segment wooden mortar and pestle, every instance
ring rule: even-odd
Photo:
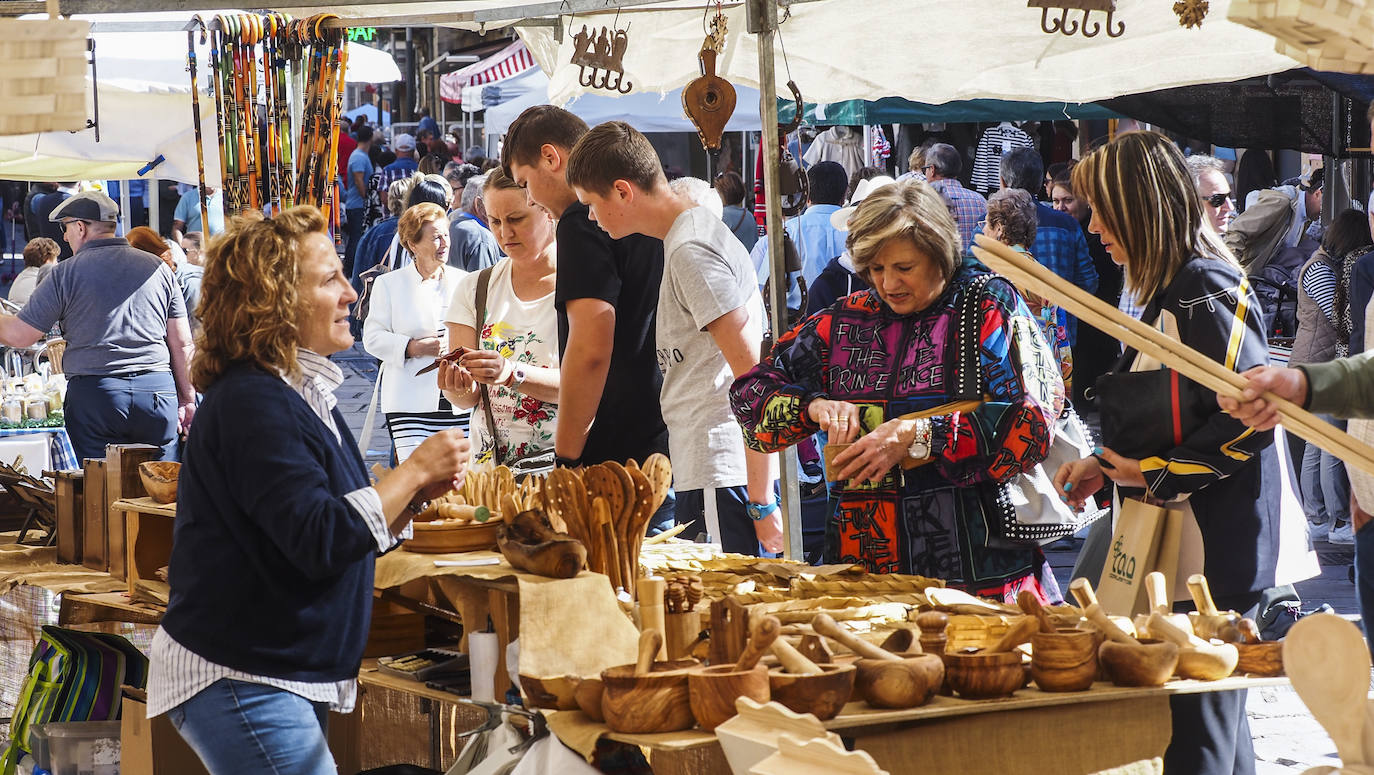
[[[1099,634],[1093,630],[1056,627],[1034,593],[1023,589],[1017,596],[1018,606],[1039,622],[1039,629],[1029,636],[1032,648],[1031,663],[1031,677],[1042,691],[1055,692],[1081,691],[1090,688],[1097,676],[1099,667],[1097,656]]]
[[[783,667],[769,671],[769,681],[772,700],[797,713],[809,713],[824,721],[834,718],[849,700],[853,692],[857,670],[853,664],[828,664],[819,666],[794,648],[788,641],[780,637],[772,642],[772,650]]]
[[[1186,582],[1197,610],[1188,614],[1191,626],[1189,631],[1204,639],[1214,638],[1231,643],[1242,641],[1239,625],[1242,618],[1236,611],[1222,612],[1218,610],[1210,592],[1209,583],[1203,574],[1192,574]]]
[[[1239,640],[1234,643],[1239,653],[1239,659],[1235,673],[1241,675],[1255,675],[1269,677],[1284,675],[1283,654],[1283,641],[1263,641],[1253,619],[1243,618],[1236,627]]]
[[[1172,603],[1168,596],[1165,577],[1161,572],[1155,571],[1146,575],[1144,580],[1147,594],[1149,609],[1146,613],[1137,615],[1133,621],[1137,636],[1141,638],[1163,639],[1148,631],[1148,622],[1152,613],[1159,613],[1175,624],[1178,629],[1193,633],[1193,626],[1188,613],[1172,613]]]
[[[1092,604],[1085,609],[1085,617],[1108,638],[1098,649],[1098,658],[1109,679],[1117,686],[1134,687],[1154,687],[1163,686],[1173,674],[1179,662],[1179,647],[1172,642],[1162,641],[1140,642],[1109,620],[1098,604]]]
[[[993,645],[983,650],[963,651],[945,654],[946,680],[949,686],[957,695],[966,699],[987,699],[1010,696],[1017,690],[1025,686],[1028,678],[1021,652],[1014,649],[1027,641],[1041,627],[1038,617],[1024,616],[1013,622],[1009,630]]]
[[[1151,615],[1149,625],[1151,632],[1179,646],[1179,659],[1175,672],[1181,678],[1212,681],[1227,677],[1237,668],[1239,653],[1235,646],[1228,643],[1216,645],[1188,633],[1174,625],[1173,621],[1155,612]]]
[[[1090,606],[1100,605],[1090,581],[1081,577],[1073,580],[1070,586],[1071,593],[1083,611],[1086,619],[1086,611]],[[1117,626],[1119,630],[1133,637],[1139,635],[1132,620],[1128,617],[1107,615],[1104,610],[1104,617]]]
[[[899,654],[888,651],[851,633],[826,614],[819,614],[812,619],[812,628],[819,634],[836,641],[850,649],[860,658],[854,663],[857,670],[856,687],[866,703],[875,708],[904,709],[918,706],[929,700],[939,689],[943,682],[945,669],[939,657],[923,654],[918,651]],[[908,630],[907,647],[911,646]]]
[[[694,723],[690,705],[688,669],[700,664],[695,660],[681,660],[666,662],[653,662],[661,645],[663,636],[658,632],[649,628],[640,634],[637,664],[612,667],[602,672],[601,677],[604,687],[602,710],[606,723],[613,731],[634,734],[668,732],[689,729]]]
[[[759,663],[760,658],[768,651],[781,632],[781,623],[775,616],[754,616],[751,622],[751,635],[745,649],[736,663],[699,668],[690,672],[688,681],[691,712],[702,729],[709,731],[736,715],[736,699],[746,697],[765,704],[770,698],[768,669]]]

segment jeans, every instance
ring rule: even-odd
[[[364,220],[366,212],[366,208],[348,208],[346,212],[346,222],[344,226],[346,239],[345,254],[343,261],[343,272],[346,277],[353,277],[355,255],[364,230]]]
[[[764,556],[754,528],[754,523],[747,511],[748,495],[746,486],[741,486],[703,490],[677,491],[675,515],[677,523],[690,525],[681,536],[688,540],[697,540],[699,535],[706,534],[720,542],[723,551],[753,556]],[[708,492],[713,493],[713,507],[708,510],[704,495]]]
[[[107,443],[142,443],[162,447],[162,459],[175,461],[177,453],[178,398],[171,372],[150,372],[125,378],[87,375],[70,377],[64,408],[67,429],[78,460],[105,457]]]
[[[327,704],[311,702],[295,694],[269,686],[230,679],[221,679],[167,713],[169,720],[198,756],[212,775],[336,775],[336,767],[326,742]]]
[[[1300,481],[1304,510],[1309,522],[1317,525],[1326,524],[1334,528],[1336,523],[1349,521],[1350,484],[1343,462],[1312,444],[1307,444],[1304,450],[1300,472]],[[1344,431],[1347,422],[1325,415],[1318,416]]]
[[[1365,631],[1367,641],[1370,645],[1372,659],[1374,656],[1374,637],[1370,631],[1374,626],[1374,522],[1364,524],[1359,531],[1355,533],[1355,546],[1354,563],[1357,599],[1362,617],[1362,626]]]

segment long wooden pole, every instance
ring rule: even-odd
[[[774,37],[778,24],[776,0],[750,0],[750,30],[757,34],[760,75],[760,115],[762,122],[761,152],[764,157],[764,184],[770,275],[775,281],[770,284],[773,297],[770,301],[773,341],[778,342],[787,330],[787,279],[782,237],[784,226],[781,202],[780,179],[780,146],[778,132],[777,95],[774,50]],[[801,561],[803,555],[801,508],[796,448],[790,447],[779,454],[781,489],[780,509],[783,515],[784,557]]]
[[[992,269],[1006,277],[1019,287],[1045,296],[1082,321],[1109,334],[1220,395],[1238,399],[1248,380],[1204,354],[1168,337],[1148,324],[1133,318],[1060,277],[1028,256],[982,234],[976,236],[975,255]],[[1286,428],[1348,464],[1374,475],[1374,449],[1289,401],[1271,393],[1262,396],[1276,405]]]

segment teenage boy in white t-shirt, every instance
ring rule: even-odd
[[[759,544],[772,553],[782,549],[781,519],[774,493],[775,463],[772,455],[746,451],[741,430],[731,411],[728,394],[731,383],[758,363],[765,313],[748,253],[719,217],[671,191],[656,152],[643,134],[623,122],[608,122],[591,129],[572,147],[566,178],[592,219],[615,240],[636,233],[664,240],[664,270],[659,292],[656,336],[659,366],[663,374],[661,406],[667,428],[677,496],[677,522],[700,524],[729,551],[757,555]]]

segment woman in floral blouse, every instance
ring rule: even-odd
[[[978,301],[981,381],[989,400],[976,410],[908,421],[901,416],[952,402],[958,394],[957,347],[958,311],[975,278],[987,272],[959,262],[960,236],[941,195],[925,183],[909,181],[881,187],[863,200],[850,220],[847,246],[859,273],[873,287],[835,302],[782,340],[772,356],[734,383],[731,393],[734,410],[751,447],[768,453],[796,443],[821,430],[833,442],[855,442],[832,462],[840,503],[827,528],[827,560],[862,563],[874,572],[924,574],[977,594],[1013,600],[1020,589],[1030,589],[1043,600],[1059,600],[1059,590],[1039,547],[999,547],[989,540],[989,525],[997,518],[996,487],[1045,458],[1051,425],[1064,401],[1058,367],[1021,298],[1008,282],[997,277],[987,282]],[[897,466],[908,457],[929,463],[904,472]]]
[[[555,233],[553,216],[530,200],[526,192],[498,169],[491,172],[482,192],[490,227],[506,257],[493,266],[487,279],[486,311],[479,338],[478,334],[477,285],[484,272],[469,273],[457,285],[447,320],[450,343],[470,348],[455,365],[441,364],[439,383],[454,406],[475,407],[471,424],[474,463],[508,464],[546,451],[552,463],[559,380],[556,313],[554,306],[555,268]],[[489,425],[485,408],[480,405],[482,385],[487,387],[495,429]]]

